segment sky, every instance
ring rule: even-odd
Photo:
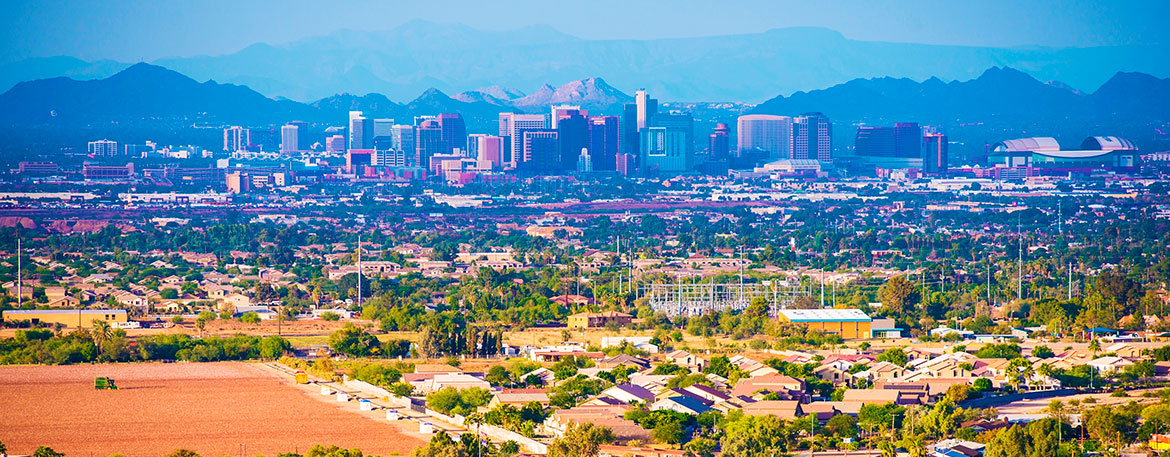
[[[653,39],[751,33],[792,26],[815,26],[833,29],[854,40],[1002,47],[1017,46],[1095,46],[1129,44],[1162,44],[1170,42],[1170,28],[1160,23],[1170,16],[1170,1],[1007,0],[953,1],[903,0],[741,0],[675,1],[605,0],[574,1],[546,0],[337,1],[281,0],[52,0],[4,0],[0,5],[0,62],[35,57],[66,55],[89,60],[147,61],[159,58],[230,54],[256,42],[279,44],[342,30],[386,30],[412,20],[465,24],[482,30],[505,30],[534,25],[548,25],[564,33],[587,39]]]

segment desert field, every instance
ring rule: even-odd
[[[397,425],[358,414],[356,404],[328,402],[314,396],[310,389],[300,388],[255,365],[232,363],[191,363],[0,367],[0,441],[6,444],[10,454],[30,454],[41,444],[71,456],[106,456],[118,452],[130,457],[157,457],[178,448],[192,449],[204,456],[275,455],[282,452],[304,452],[314,444],[332,444],[382,456],[405,455],[425,443],[401,432]],[[120,390],[93,390],[94,376],[114,377]]]

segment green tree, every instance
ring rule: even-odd
[[[346,323],[343,328],[333,333],[329,338],[329,345],[334,351],[356,357],[377,356],[382,354],[383,350],[381,342],[373,335],[371,335],[361,328],[351,323]]]
[[[291,349],[291,345],[285,338],[278,336],[269,336],[263,338],[260,343],[260,357],[263,359],[278,359]]]
[[[615,438],[610,428],[589,423],[573,423],[568,426],[564,434],[548,446],[548,457],[594,457],[598,455],[600,445],[613,442]]]
[[[880,288],[879,293],[883,306],[897,315],[901,315],[907,307],[911,307],[918,303],[919,295],[917,287],[903,276],[899,275],[891,278]]]
[[[901,347],[897,347],[888,349],[879,354],[875,359],[879,362],[888,362],[898,366],[905,366],[908,361],[908,357]]]
[[[33,452],[32,457],[63,457],[66,455],[56,451],[49,447],[45,446],[40,446]],[[198,457],[197,453],[194,457]]]

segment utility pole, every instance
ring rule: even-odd
[[[1062,206],[1060,197],[1058,197],[1058,203],[1057,201],[1058,211],[1058,234],[1063,235],[1063,227]]]
[[[618,285],[618,289],[617,293],[621,296],[623,288],[622,286],[623,282],[622,274],[620,270],[620,265],[622,264],[621,253],[621,236],[617,237],[616,251],[618,258],[619,270],[617,275]]]
[[[1017,233],[1019,237],[1019,252],[1018,269],[1017,273],[1018,277],[1018,293],[1017,299],[1022,301],[1022,269],[1023,247],[1023,237],[1022,233],[1021,228],[1020,216],[1018,215]]]
[[[989,308],[992,306],[991,297],[991,284],[990,261],[990,257],[989,257],[986,264],[987,276],[987,301]]]
[[[1068,264],[1068,277],[1067,300],[1071,300],[1072,296],[1072,275],[1071,260]]]
[[[22,285],[22,268],[21,259],[22,255],[21,240],[19,237],[17,240],[17,255],[18,273],[17,277],[18,297],[18,307],[22,305],[23,298]]]
[[[357,240],[357,304],[360,309],[361,304],[362,292],[362,279],[361,256],[362,245],[361,240],[361,236],[359,233]]]

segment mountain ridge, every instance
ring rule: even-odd
[[[432,86],[452,95],[468,88],[499,84],[531,92],[549,81],[566,81],[594,74],[619,87],[646,87],[654,97],[666,101],[729,101],[752,102],[865,78],[891,76],[922,80],[934,76],[947,81],[971,79],[990,66],[1011,66],[1028,72],[1043,81],[1056,80],[1087,93],[1100,86],[1118,70],[1170,77],[1170,61],[1155,56],[1170,54],[1170,45],[1136,45],[1087,48],[1002,48],[860,41],[847,38],[834,30],[812,27],[779,28],[757,33],[649,40],[592,40],[575,37],[544,26],[502,31],[483,31],[463,25],[413,21],[382,31],[342,31],[275,45],[257,43],[230,54],[159,59],[152,62],[181,72],[197,79],[244,84],[270,97],[284,97],[308,103],[341,92],[382,93],[393,99],[406,99]],[[64,75],[66,71],[92,78],[112,75],[112,69],[88,70],[27,61],[27,69],[13,63],[8,73],[40,77]],[[0,84],[15,84],[15,80],[0,78]]]

